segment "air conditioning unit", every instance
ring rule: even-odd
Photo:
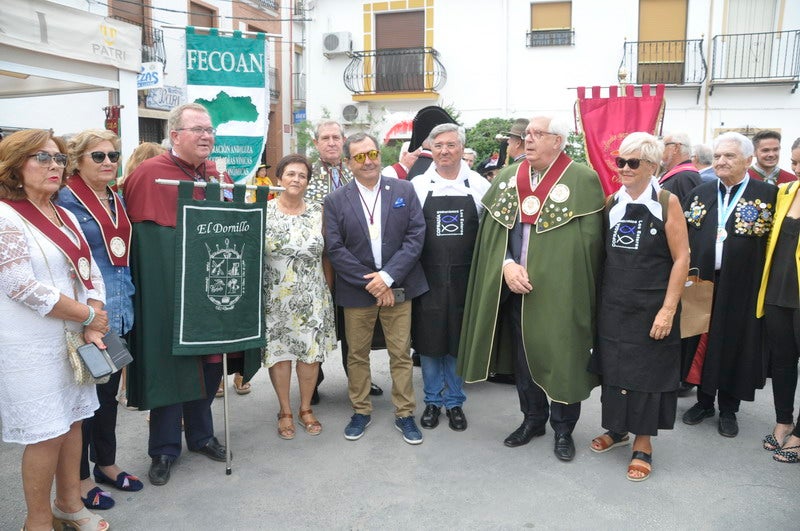
[[[342,106],[341,113],[341,120],[343,124],[363,124],[368,123],[369,108],[367,103],[350,103]]]
[[[350,32],[336,32],[332,33],[327,33],[323,34],[323,54],[328,58],[336,55],[349,54],[352,50],[352,36]]]

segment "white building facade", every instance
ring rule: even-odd
[[[800,92],[796,92],[800,67],[800,2],[785,0],[455,0],[314,0],[307,2],[308,118],[314,121],[326,115],[346,122],[349,130],[369,129],[390,138],[388,131],[426,105],[439,104],[457,109],[466,128],[487,117],[528,117],[539,112],[572,115],[578,87],[663,83],[667,86],[663,131],[686,131],[694,143],[710,142],[720,131],[734,129],[752,133],[758,129],[777,129],[784,135],[781,166],[788,168],[790,143],[800,135]]]

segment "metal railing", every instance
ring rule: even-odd
[[[293,100],[297,102],[306,102],[306,75],[303,73],[294,72],[293,75]]]
[[[269,67],[268,77],[269,79],[269,88],[270,100],[273,102],[277,102],[280,96],[280,82],[278,69],[273,67]]]
[[[264,7],[277,11],[279,8],[279,1],[275,0],[255,0],[256,4],[260,6],[260,7]]]
[[[725,82],[747,82],[751,83],[788,82],[797,82],[800,77],[800,30],[739,34],[726,34],[716,35],[713,39],[713,48],[711,80]]]
[[[621,78],[626,75],[626,79],[619,79],[628,83],[643,84],[688,85],[700,85],[707,77],[707,65],[703,52],[703,39],[692,39],[690,40],[641,41],[624,42],[623,56],[618,72]]]
[[[343,75],[344,84],[353,94],[368,94],[406,92],[437,92],[445,85],[447,76],[445,68],[439,59],[437,50],[431,48],[404,48],[400,49],[391,49],[356,51],[351,53],[351,61],[346,68]]]
[[[526,33],[526,47],[552,46],[567,45],[574,45],[575,30],[570,29],[554,29],[550,30],[531,30]]]
[[[142,48],[142,62],[161,62],[165,67],[167,60],[166,51],[164,41],[163,30],[147,25],[142,26],[141,24],[118,16],[112,16],[111,18],[129,23],[140,27],[142,32],[142,38],[141,42]]]

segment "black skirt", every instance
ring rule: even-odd
[[[619,433],[632,433],[636,435],[646,435],[657,436],[659,429],[673,429],[676,416],[677,404],[677,391],[663,392],[642,392],[623,389],[619,387],[603,385],[601,398],[602,404],[602,424],[603,428]]]

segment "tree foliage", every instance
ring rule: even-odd
[[[496,135],[508,131],[513,123],[513,119],[499,118],[487,118],[479,121],[471,128],[466,131],[466,147],[473,148],[476,152],[476,163],[486,158],[499,149],[499,142],[495,139]]]

